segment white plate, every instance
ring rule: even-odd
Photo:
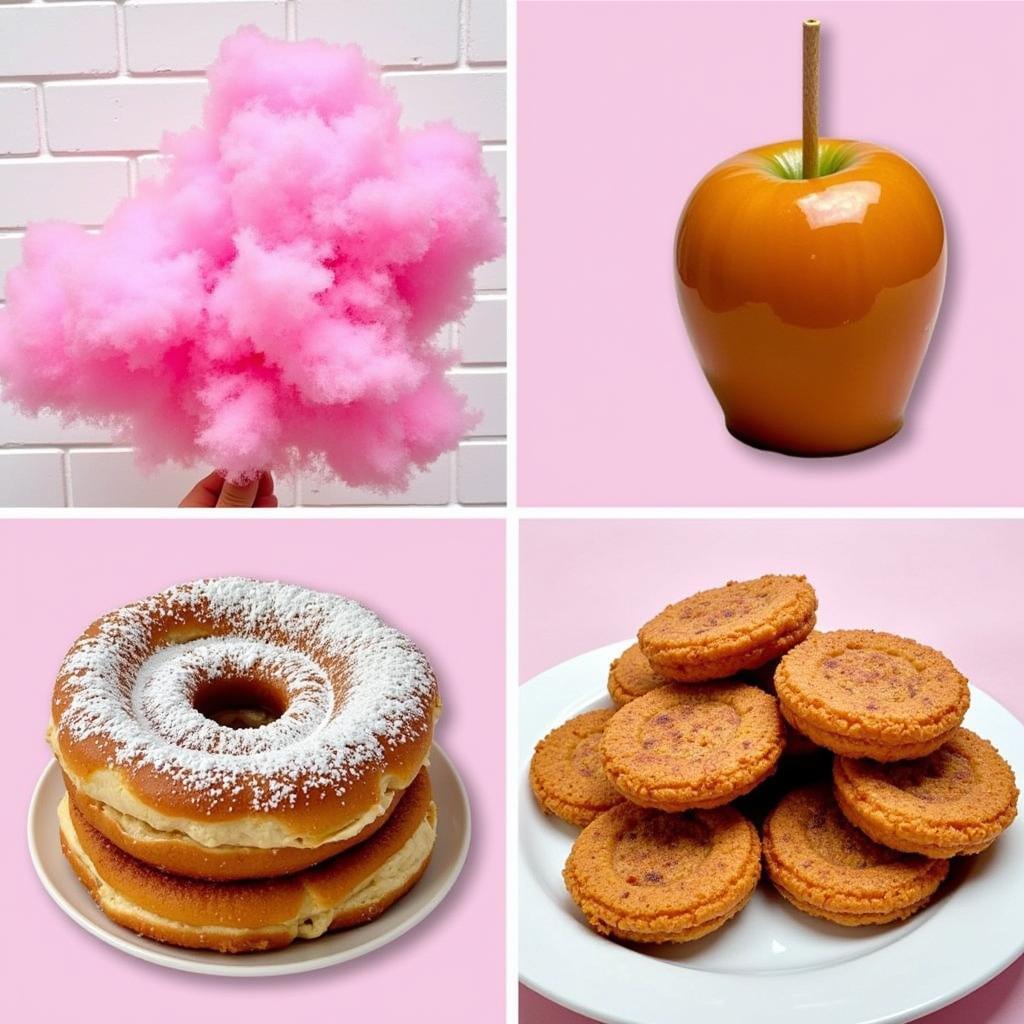
[[[958,878],[934,904],[902,924],[848,929],[800,913],[763,882],[744,911],[719,931],[697,942],[651,947],[645,952],[602,938],[587,928],[565,891],[560,872],[578,830],[540,813],[528,785],[528,767],[535,743],[554,727],[580,712],[610,704],[605,687],[609,664],[631,641],[605,647],[558,665],[531,680],[521,689],[519,765],[520,861],[520,969],[523,982],[541,994],[580,1013],[614,1024],[677,1024],[684,1019],[709,1024],[754,1020],[761,1024],[891,1024],[908,1021],[955,1001],[994,977],[1024,952],[1020,908],[1024,906],[1024,827],[1018,822],[981,856],[958,859]],[[992,741],[1024,780],[1024,726],[993,699],[975,687],[965,724]]]
[[[470,843],[470,808],[465,788],[451,761],[435,743],[430,754],[430,775],[438,817],[436,843],[428,869],[414,888],[377,920],[356,928],[323,936],[313,941],[298,940],[286,948],[270,952],[233,955],[177,948],[141,937],[111,922],[97,907],[60,852],[57,808],[65,790],[56,762],[51,762],[39,778],[28,813],[28,841],[34,868],[50,896],[72,920],[104,942],[135,957],[170,968],[196,973],[230,976],[265,976],[308,972],[359,957],[393,941],[424,919],[443,899],[456,880],[465,861]]]

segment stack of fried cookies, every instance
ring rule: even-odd
[[[904,919],[929,903],[947,876],[951,857],[983,851],[1015,819],[1018,794],[1012,769],[990,743],[960,725],[970,701],[967,680],[942,653],[909,639],[869,630],[814,631],[818,597],[803,576],[767,576],[703,591],[670,606],[639,629],[638,641],[609,666],[608,689],[615,707],[587,711],[556,728],[538,744],[529,770],[532,789],[543,810],[581,828],[562,873],[569,893],[595,931],[640,944],[698,939],[721,926],[746,906],[764,869],[778,892],[800,911],[844,925],[880,924]]]

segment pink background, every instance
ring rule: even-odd
[[[0,521],[6,585],[0,594],[0,621],[4,625],[5,734],[2,746],[5,903],[2,955],[13,1019],[67,1020],[180,1024],[183,1020],[249,1022],[356,1018],[383,1021],[419,1019],[425,1005],[444,1005],[447,1020],[471,1022],[500,1019],[504,1005],[503,843],[504,651],[504,526],[498,521],[339,521],[269,522],[149,521]],[[23,836],[29,796],[50,755],[43,739],[53,678],[65,651],[84,627],[104,612],[176,582],[202,576],[236,573],[279,579],[343,593],[363,601],[418,642],[436,666],[446,705],[437,736],[460,770],[473,802],[473,843],[463,874],[445,901],[431,916],[396,942],[361,959],[313,973],[281,978],[227,979],[184,974],[144,963],[110,948],[80,929],[52,903],[33,873]]]
[[[815,3],[638,3],[559,3],[526,1],[519,6],[518,322],[519,500],[527,505],[999,505],[1024,503],[1024,476],[1006,471],[1020,443],[1019,382],[1024,370],[1020,307],[1020,244],[1024,215],[1015,166],[1024,161],[1024,142],[1016,126],[1024,81],[1018,46],[1024,32],[1024,3]],[[671,258],[676,219],[691,189],[714,164],[753,145],[796,137],[800,130],[800,22],[811,13],[822,20],[822,133],[875,141],[899,150],[924,170],[943,206],[949,237],[949,275],[938,327],[901,436],[869,452],[837,459],[801,460],[753,450],[730,438],[687,340],[676,305]]]
[[[877,628],[909,636],[942,649],[971,680],[1024,720],[1024,689],[1020,684],[1020,581],[1024,564],[1024,520],[896,521],[889,520],[549,521],[523,521],[520,530],[520,651],[522,680],[573,656],[628,637],[668,603],[699,589],[768,572],[806,573],[820,597],[819,622],[823,628]],[[1017,1024],[1024,1019],[1024,957],[977,992],[925,1019],[930,1024]],[[521,1024],[574,1024],[584,1019],[521,987]]]

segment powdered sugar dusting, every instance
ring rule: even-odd
[[[65,658],[60,683],[67,700],[57,725],[59,733],[79,741],[96,736],[110,741],[112,766],[147,766],[192,792],[266,811],[293,805],[302,794],[316,791],[344,793],[354,780],[384,765],[385,752],[422,737],[430,728],[437,687],[430,666],[412,642],[357,602],[288,585],[238,578],[228,578],[187,583],[125,607],[101,620],[94,635],[83,635]],[[192,704],[198,686],[214,679],[248,676],[271,679],[286,692],[288,706],[278,719],[254,729],[232,729],[202,715]],[[159,647],[161,637],[195,617],[206,635]]]

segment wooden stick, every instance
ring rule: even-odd
[[[803,176],[806,180],[818,177],[819,135],[819,45],[820,23],[817,19],[807,19],[803,23]]]

